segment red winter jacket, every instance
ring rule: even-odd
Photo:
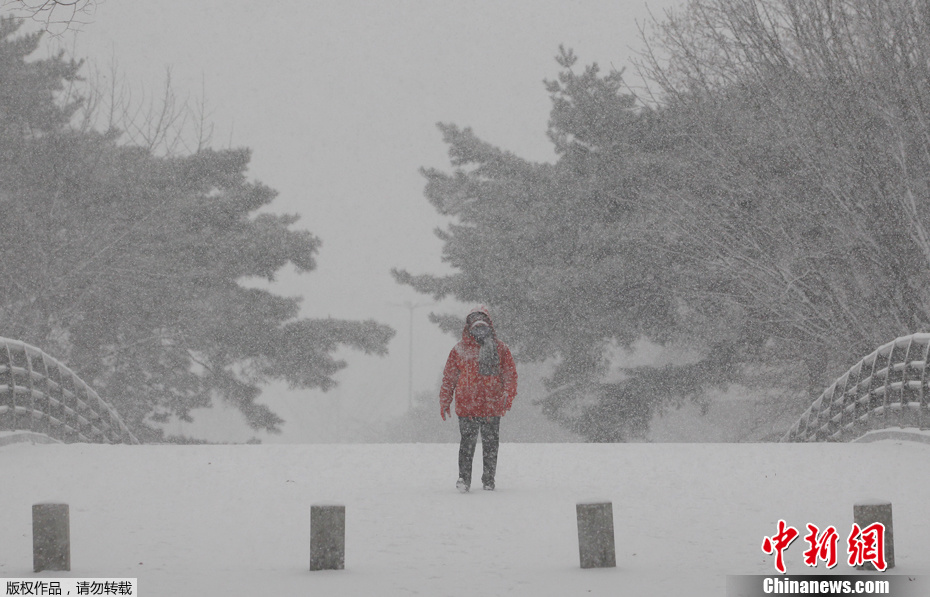
[[[456,405],[456,414],[460,417],[481,417],[502,416],[510,409],[517,392],[517,373],[512,355],[506,344],[496,339],[500,364],[500,375],[486,376],[479,375],[479,346],[466,327],[463,331],[462,340],[451,350],[444,369],[440,395],[441,412],[444,412],[452,404],[454,394]]]

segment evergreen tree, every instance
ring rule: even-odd
[[[188,421],[191,409],[209,406],[216,397],[239,407],[252,427],[276,432],[283,420],[257,401],[263,382],[285,379],[292,387],[329,389],[344,363],[331,356],[340,345],[382,355],[394,331],[373,321],[314,320],[298,318],[299,300],[244,286],[243,280],[259,278],[270,281],[288,263],[303,273],[313,270],[320,241],[309,232],[292,228],[298,216],[255,212],[275,199],[275,190],[246,178],[249,150],[203,150],[184,156],[157,156],[147,149],[119,143],[118,131],[103,133],[68,126],[78,103],[61,104],[63,86],[77,77],[81,65],[58,57],[30,62],[40,35],[16,36],[18,26],[11,18],[0,21],[0,234],[0,329],[3,335],[35,344],[64,361],[113,404],[138,436],[153,439],[161,435],[152,424],[176,415]]]
[[[609,355],[619,349],[629,350],[642,338],[676,345],[681,349],[707,349],[705,339],[690,333],[687,313],[675,289],[680,272],[673,252],[656,249],[655,236],[661,235],[666,223],[647,198],[655,176],[668,168],[663,155],[666,142],[651,111],[638,109],[633,97],[623,93],[620,73],[601,76],[595,64],[575,74],[575,55],[563,49],[558,60],[563,69],[557,80],[546,83],[554,103],[548,132],[559,156],[556,164],[533,164],[478,140],[469,130],[440,124],[455,171],[451,174],[427,169],[426,195],[440,213],[455,217],[455,223],[439,233],[444,242],[444,259],[459,271],[449,276],[416,276],[404,271],[394,272],[397,280],[439,298],[450,294],[462,301],[493,304],[496,323],[506,331],[517,358],[526,361],[556,360],[558,364],[548,383],[550,393],[543,403],[546,413],[593,441],[619,441],[645,433],[653,413],[669,404],[700,396],[710,362],[701,358],[667,368],[644,367],[625,370],[626,379],[608,381]],[[458,322],[444,322],[452,330]]]

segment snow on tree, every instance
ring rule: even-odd
[[[3,335],[32,343],[65,362],[112,404],[140,439],[160,437],[154,423],[176,416],[188,421],[190,411],[223,399],[239,409],[253,428],[276,432],[283,420],[257,400],[264,382],[282,379],[294,387],[328,389],[334,385],[333,375],[346,365],[331,354],[341,346],[383,355],[394,330],[377,322],[299,318],[299,299],[241,284],[250,279],[272,280],[285,265],[306,273],[314,270],[321,241],[306,230],[293,228],[299,217],[256,211],[271,204],[275,190],[246,176],[250,155],[249,149],[201,150],[185,155],[155,155],[151,149],[121,142],[119,131],[70,126],[82,100],[62,92],[77,79],[81,64],[58,57],[27,61],[39,42],[40,34],[16,36],[20,24],[8,17],[0,21],[0,218],[0,325]]]

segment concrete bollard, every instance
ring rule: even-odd
[[[311,552],[310,571],[327,570],[344,570],[345,554],[345,505],[312,505],[311,510]]]
[[[32,510],[33,516],[33,542],[34,572],[40,572],[44,570],[65,571],[70,571],[70,531],[69,508],[68,504],[58,503],[33,504]]]
[[[895,564],[892,518],[892,503],[882,500],[868,500],[854,504],[854,521],[862,530],[875,522],[884,524],[884,557],[886,565],[886,570],[894,568]],[[869,570],[876,570],[871,562],[865,562],[861,568]]]
[[[591,503],[580,503],[576,505],[580,562],[581,568],[593,568],[616,567],[615,544],[612,509],[612,502],[595,502]]]

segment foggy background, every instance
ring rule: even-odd
[[[269,6],[241,1],[99,2],[92,14],[80,15],[71,30],[44,40],[50,52],[61,49],[89,61],[84,70],[128,90],[141,101],[158,96],[168,75],[179,101],[204,101],[215,147],[247,147],[253,151],[248,175],[280,192],[270,211],[301,214],[295,228],[306,228],[323,240],[316,271],[307,274],[281,273],[273,289],[281,295],[304,297],[301,317],[369,318],[392,326],[397,332],[384,359],[343,349],[338,356],[349,362],[332,391],[288,390],[283,384],[266,387],[261,399],[286,420],[281,435],[252,432],[237,412],[218,403],[212,412],[197,411],[195,424],[175,422],[166,431],[215,441],[314,442],[365,440],[384,425],[402,425],[411,397],[435,403],[444,360],[457,339],[443,334],[426,319],[430,311],[464,316],[470,306],[448,301],[438,304],[394,282],[389,269],[397,267],[418,273],[446,273],[434,229],[446,224],[423,197],[422,166],[449,170],[446,148],[435,125],[440,122],[472,127],[480,138],[532,161],[554,161],[553,149],[545,133],[551,103],[542,81],[556,77],[558,45],[573,49],[582,62],[621,69],[640,46],[638,23],[679,3],[673,0],[564,2],[451,2],[447,1],[355,2],[282,2]],[[521,388],[512,418],[527,419],[525,432],[512,428],[511,440],[541,435],[549,440],[572,437],[529,408],[541,387],[533,382],[533,369],[521,367]],[[409,379],[411,322],[413,327],[412,384]],[[635,86],[635,73],[627,70],[627,81]],[[439,431],[455,434],[452,423]]]

